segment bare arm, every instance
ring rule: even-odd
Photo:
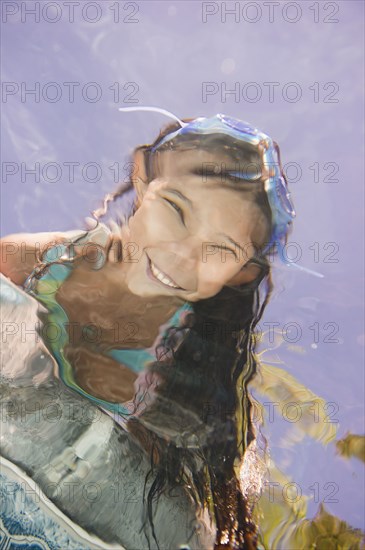
[[[38,260],[47,249],[48,247],[65,242],[70,242],[71,238],[83,232],[79,230],[77,231],[53,232],[12,234],[0,239],[0,252],[1,256],[0,269],[1,273],[10,278],[16,285],[23,285],[28,276],[32,273],[34,267],[38,264]]]
[[[69,243],[77,237],[86,234],[86,230],[73,230],[62,232],[22,233],[9,235],[0,239],[0,272],[11,279],[16,285],[23,285],[28,276],[29,276],[48,247],[63,243]],[[119,261],[119,256],[117,252],[120,239],[117,235],[110,234],[105,236],[105,232],[102,238],[106,241],[101,243],[96,233],[95,238],[91,237],[87,246],[75,246],[74,250],[81,255],[88,254],[89,262],[93,255],[92,244],[94,242],[96,247],[95,252],[96,256],[100,247],[105,248],[107,252],[110,252],[110,260],[114,262]]]

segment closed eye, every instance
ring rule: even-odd
[[[170,204],[178,213],[183,223],[185,224],[184,214],[182,209],[173,201],[170,200],[166,198],[163,199]]]

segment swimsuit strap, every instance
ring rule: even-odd
[[[70,244],[76,241],[80,244],[92,242],[105,245],[110,232],[106,225],[99,222],[98,227],[87,234],[73,231],[71,240],[66,244],[58,244],[48,249],[43,256],[43,262],[49,264],[38,280],[35,289],[29,292],[39,301],[45,305],[48,311],[47,322],[47,344],[56,360],[59,367],[59,375],[62,381],[69,387],[98,405],[106,411],[118,416],[132,416],[131,411],[138,405],[138,395],[136,399],[137,403],[130,402],[123,404],[110,402],[93,396],[79,386],[74,378],[72,366],[64,355],[64,350],[69,342],[69,338],[66,328],[70,322],[65,311],[56,299],[56,292],[70,275],[74,267]],[[155,351],[156,340],[153,347],[145,349],[112,349],[104,353],[129,368],[135,373],[139,374],[145,369],[147,364],[157,360]],[[192,306],[186,302],[177,310],[167,323],[161,327],[158,340],[162,340],[171,326],[181,326],[184,314],[192,310]],[[33,271],[28,279],[35,275]],[[56,263],[58,259],[63,262]],[[141,401],[144,396],[140,396]]]
[[[177,327],[181,326],[185,314],[192,311],[192,307],[189,303],[185,303],[178,309],[168,321],[168,322],[160,327],[160,334],[150,348],[142,349],[113,349],[106,351],[106,354],[129,367],[135,372],[141,372],[145,367],[147,361],[156,361],[156,355],[155,350],[159,340],[160,341],[164,338],[171,327]]]

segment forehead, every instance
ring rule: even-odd
[[[238,169],[238,164],[241,169],[250,164],[260,165],[260,159],[257,151],[251,146],[243,145],[234,140],[230,143],[223,141],[215,136],[207,136],[204,140],[200,138],[184,143],[184,142],[176,144],[174,142],[168,143],[170,149],[165,149],[166,145],[162,150],[157,150],[154,154],[152,160],[153,172],[156,174],[163,171],[165,175],[181,174],[202,169],[208,164],[216,166],[218,168],[233,169]]]

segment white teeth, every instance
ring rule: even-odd
[[[174,288],[180,288],[174,284],[169,278],[167,278],[165,274],[164,274],[156,268],[152,262],[153,261],[150,261],[151,269],[152,272],[155,277],[162,282],[167,285]]]

